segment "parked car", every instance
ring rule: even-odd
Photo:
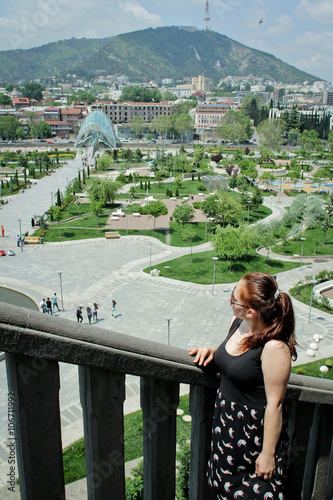
[[[52,141],[47,141],[48,144],[54,144],[54,142]]]
[[[13,249],[9,249],[8,251],[7,249],[7,255],[10,256],[15,256],[15,253]]]
[[[0,250],[0,256],[6,256],[6,254],[5,250]]]

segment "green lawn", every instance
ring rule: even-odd
[[[303,251],[303,256],[329,255],[333,255],[333,230],[332,226],[326,233],[325,242],[324,244],[324,233],[321,229],[321,223],[320,221],[314,229],[308,229],[302,233],[301,237],[307,238],[304,242]],[[301,255],[301,250],[302,242],[299,240],[287,240],[287,246],[275,245],[272,249],[273,252],[283,255],[291,255],[296,254]]]
[[[159,264],[155,267],[160,270],[161,276],[174,279],[202,284],[212,284],[213,262],[212,257],[216,255],[214,251],[193,254],[193,262],[191,265],[190,255],[185,256]],[[229,271],[230,264],[228,260],[219,260],[216,264],[215,283],[230,283],[238,281],[244,274],[255,271],[262,272],[267,272],[274,274],[295,268],[299,265],[297,263],[269,260],[269,265],[266,265],[266,258],[257,255],[253,256],[248,256],[240,260],[235,260],[232,265],[232,272]],[[143,270],[149,274],[149,267]]]
[[[303,285],[297,286],[289,290],[290,295],[301,302],[307,305],[310,305],[311,293],[312,284],[305,284]],[[330,309],[321,303],[319,302],[314,298],[313,297],[312,306],[315,307],[315,308],[330,314],[333,314],[333,309]]]
[[[143,435],[142,412],[140,410],[124,416],[125,452],[125,462],[130,461],[143,456]],[[64,450],[63,455],[65,482],[67,484],[78,480],[84,478],[86,474],[85,453],[84,440],[80,439]],[[177,416],[177,443],[179,443],[184,439],[190,439],[191,424],[184,422],[181,416]],[[183,410],[185,415],[189,415],[189,395],[180,396],[179,408]]]
[[[292,373],[300,374],[314,377],[326,379],[333,380],[333,370],[332,365],[333,361],[333,357],[327,358],[311,362],[301,365],[296,366],[291,368]],[[322,373],[319,369],[321,366],[327,364],[329,367],[329,371],[326,373]]]

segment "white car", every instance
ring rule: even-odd
[[[7,249],[7,255],[10,256],[15,256],[15,253],[13,249],[9,249],[8,251]]]

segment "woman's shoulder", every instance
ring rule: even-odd
[[[286,354],[287,354],[289,358],[291,356],[290,349],[286,342],[283,341],[278,339],[272,339],[265,343],[263,350],[263,356],[272,357],[270,356],[274,357]]]

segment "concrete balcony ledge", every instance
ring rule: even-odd
[[[134,331],[132,336],[98,328],[92,337],[90,325],[78,325],[72,321],[43,315],[38,312],[0,303],[0,350],[5,352],[9,393],[15,394],[17,460],[22,500],[46,499],[51,500],[65,498],[59,401],[60,378],[59,373],[59,361],[78,365],[80,394],[83,416],[87,474],[86,486],[88,500],[109,500],[110,496],[118,500],[125,500],[124,424],[125,379],[127,374],[140,376],[140,400],[143,416],[143,436],[145,500],[175,500],[176,444],[176,422],[180,383],[190,384],[191,444],[190,481],[190,500],[210,500],[205,473],[210,446],[212,416],[216,391],[220,379],[213,368],[202,369],[195,366],[186,350],[137,338]],[[286,394],[286,404],[289,415],[289,458],[291,500],[331,500],[333,496],[333,381],[291,374]]]

